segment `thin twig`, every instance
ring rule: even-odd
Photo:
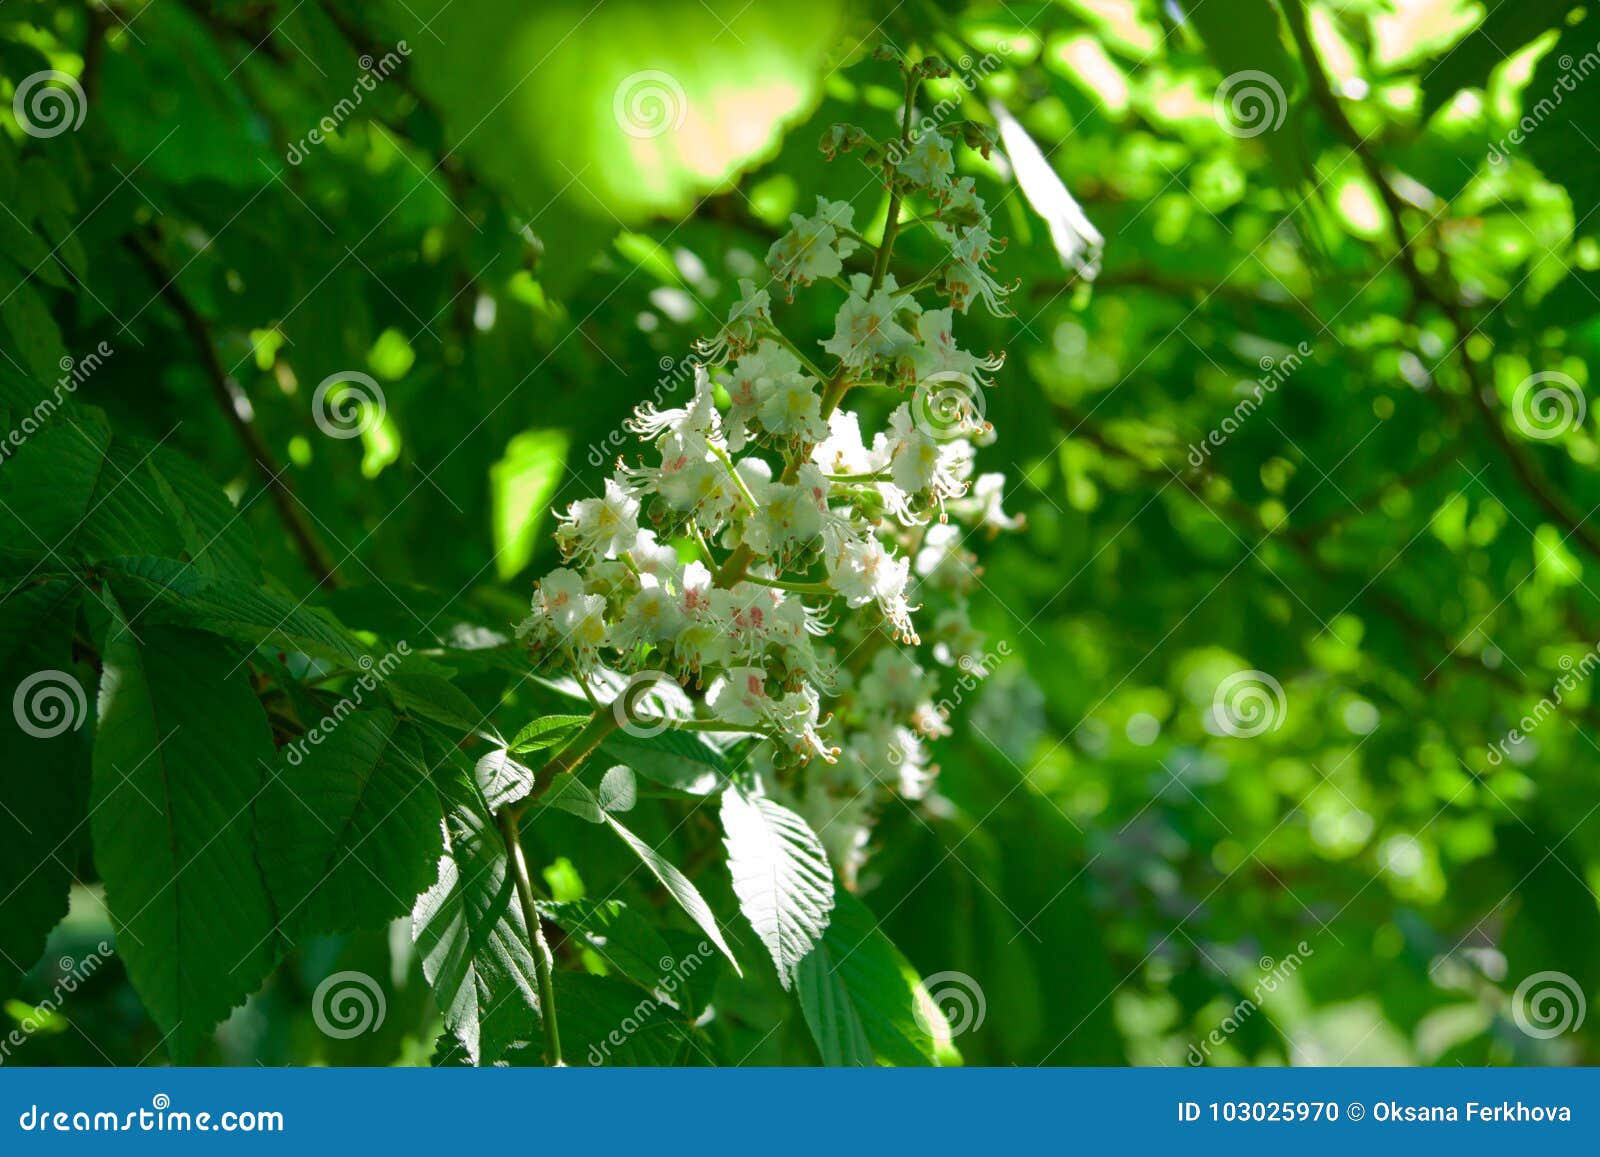
[[[245,447],[304,563],[320,585],[338,586],[338,579],[329,554],[310,524],[281,467],[252,422],[245,415],[251,410],[248,396],[226,370],[212,340],[209,325],[178,286],[160,258],[141,237],[128,236],[124,242],[183,325],[200,358],[216,404]]]

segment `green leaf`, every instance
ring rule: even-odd
[[[87,764],[87,697],[78,675],[72,669],[69,645],[82,588],[73,580],[57,579],[16,590],[0,599],[0,768],[0,892],[0,996],[10,995],[19,977],[43,952],[47,934],[66,913],[76,853],[75,838],[86,812]]]
[[[1468,87],[1485,88],[1493,70],[1544,32],[1561,27],[1566,13],[1574,7],[1572,0],[1484,0],[1485,13],[1482,22],[1436,60],[1428,62],[1421,83],[1423,97],[1422,116],[1425,121],[1457,92]]]
[[[207,576],[189,565],[162,558],[126,558],[105,567],[115,592],[132,614],[134,624],[170,624],[201,629],[243,641],[253,647],[273,646],[322,658],[344,666],[356,667],[368,653],[358,640],[335,621],[313,608],[299,604],[265,587]]]
[[[91,815],[95,855],[127,972],[177,1060],[189,1060],[217,1022],[258,986],[273,964],[276,944],[272,907],[259,871],[252,809],[274,754],[267,719],[229,649],[217,639],[143,624],[134,630],[109,628],[104,646]]]
[[[475,779],[490,812],[495,812],[526,797],[532,788],[534,772],[515,758],[509,750],[497,748],[488,752],[478,760],[475,766]]]
[[[601,799],[572,773],[561,777],[542,801],[543,805],[558,807],[592,823],[608,825],[633,851],[685,912],[742,976],[738,963],[722,934],[710,907],[689,879],[650,845],[622,824],[602,806]]]
[[[555,973],[556,1002],[560,1011],[563,1054],[567,1064],[594,1066],[670,1066],[693,1062],[699,1047],[692,1043],[688,1027],[669,1005],[636,987],[611,978],[570,971]]]
[[[789,989],[798,966],[825,932],[834,902],[834,879],[822,842],[800,816],[765,796],[747,796],[737,787],[729,787],[722,796],[721,816],[734,888],[744,914],[771,955],[783,988]]]
[[[513,438],[501,459],[490,467],[493,539],[497,572],[502,581],[512,579],[528,565],[537,550],[546,507],[554,494],[564,468],[568,447],[568,437],[559,431],[540,430],[524,432]]]
[[[723,937],[709,906],[690,880],[652,847],[624,826],[611,813],[601,810],[602,818],[629,846],[685,912],[728,960],[739,975],[743,975],[737,960]]]
[[[261,569],[254,539],[241,511],[235,508],[224,492],[187,457],[162,446],[149,457],[146,465],[178,526],[185,556],[207,575],[252,584],[261,582]]]
[[[798,970],[796,986],[807,1023],[827,1063],[846,1065],[867,1063],[860,1034],[864,1033],[872,1055],[879,1063],[892,1065],[959,1064],[959,1054],[951,1047],[949,1025],[922,985],[916,971],[881,931],[873,914],[849,893],[839,890],[828,932]]]
[[[540,912],[568,935],[594,953],[608,972],[623,976],[649,991],[656,989],[675,964],[671,949],[659,932],[635,910],[617,900],[593,901],[583,900],[540,904]]]
[[[95,412],[60,417],[46,396],[21,423],[18,432],[26,438],[0,466],[0,565],[15,570],[41,561],[57,570],[66,565],[71,553],[69,541],[88,514],[111,435],[102,418]],[[40,429],[33,414],[42,415]]]
[[[450,806],[446,813],[447,846],[439,862],[437,882],[417,900],[412,916],[414,938],[422,956],[423,966],[447,1025],[475,1065],[498,1061],[514,1043],[532,1038],[538,1027],[537,979],[527,931],[499,833],[479,802]]]
[[[442,814],[417,735],[387,711],[375,710],[325,722],[332,730],[301,736],[282,749],[259,807],[262,867],[285,928],[293,930],[290,938],[380,926],[412,910],[417,896],[434,881],[440,852]]]
[[[1528,155],[1549,178],[1565,186],[1572,201],[1573,215],[1581,231],[1594,232],[1593,210],[1600,201],[1600,166],[1593,164],[1592,146],[1582,139],[1600,120],[1600,93],[1583,79],[1575,79],[1574,63],[1594,52],[1600,21],[1591,13],[1576,25],[1564,29],[1554,47],[1541,59],[1523,93],[1524,121],[1530,120],[1537,126],[1527,132],[1524,146]],[[1583,147],[1573,146],[1576,139]]]
[[[389,676],[384,683],[384,688],[397,708],[413,716],[421,716],[465,734],[476,730],[484,721],[485,717],[468,696],[445,677],[427,671],[402,669]]]
[[[588,717],[579,715],[551,715],[535,719],[520,730],[508,746],[511,752],[521,755],[528,754],[564,744],[576,735],[588,722]]]
[[[643,776],[671,789],[693,795],[707,795],[726,784],[729,777],[728,761],[701,737],[689,732],[669,730],[647,738],[614,731],[602,742],[600,750]]]
[[[719,185],[774,147],[781,126],[811,105],[846,12],[838,0],[817,0],[797,22],[792,5],[776,0],[617,0],[601,5],[565,0],[529,5],[513,0],[485,0],[467,10],[446,0],[413,0],[396,30],[410,39],[418,82],[442,110],[451,144],[519,202],[545,244],[541,277],[559,283],[585,267],[600,244],[626,223],[688,210],[695,196]]]

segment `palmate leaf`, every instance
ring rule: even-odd
[[[914,968],[878,928],[874,915],[858,900],[843,890],[837,896],[833,917],[820,945],[799,965],[796,984],[804,1016],[826,1064],[948,1065],[961,1061],[950,1041],[950,1028],[943,1014],[925,990]]]
[[[501,837],[470,780],[470,770],[447,767],[446,849],[438,864],[437,882],[417,899],[412,915],[413,936],[422,956],[423,968],[448,1027],[473,1064],[499,1061],[513,1044],[533,1038],[538,1026],[537,978],[526,924],[519,905]],[[437,759],[436,749],[429,748],[430,763]]]
[[[834,903],[834,877],[821,841],[800,816],[765,796],[750,796],[732,786],[722,796],[721,816],[734,889],[746,918],[769,951],[784,989],[791,986],[798,966],[825,932]]]
[[[21,588],[0,598],[0,768],[0,931],[0,996],[9,995],[20,975],[40,956],[50,929],[66,914],[76,842],[86,810],[87,729],[87,702],[80,676],[71,669],[69,646],[81,586],[69,579],[55,579]]]
[[[105,883],[119,953],[147,1009],[167,1037],[173,1058],[190,1059],[215,1024],[258,986],[273,964],[277,942],[271,904],[258,867],[252,808],[274,755],[267,719],[228,646],[205,635],[144,625],[120,630],[114,618],[103,647],[91,819],[96,864]]]
[[[389,712],[380,710],[348,716],[313,747],[302,738],[280,752],[271,780],[258,805],[262,867],[284,926],[293,936],[377,927],[411,911],[416,897],[435,880],[441,841],[441,808],[425,762],[419,736]]]

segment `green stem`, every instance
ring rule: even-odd
[[[779,579],[770,579],[751,575],[746,573],[742,580],[758,585],[799,594],[831,595],[835,592],[826,582],[803,582]]]
[[[503,809],[497,816],[498,825],[505,845],[520,904],[528,929],[534,959],[540,1002],[540,1017],[544,1032],[546,1065],[556,1067],[563,1066],[553,979],[554,959],[548,943],[544,935],[526,859],[521,843],[518,817]]]
[[[509,810],[514,817],[520,817],[528,807],[544,795],[559,776],[574,771],[621,724],[614,706],[598,711],[572,741],[536,773],[533,785],[528,795]]]

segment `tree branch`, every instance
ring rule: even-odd
[[[180,289],[160,258],[141,237],[128,236],[123,243],[141,265],[160,295],[177,315],[198,354],[216,404],[244,446],[263,481],[302,561],[320,585],[336,586],[339,582],[330,556],[305,515],[305,510],[293,493],[284,471],[248,416],[253,410],[243,388],[228,374],[216,350],[207,322]]]

